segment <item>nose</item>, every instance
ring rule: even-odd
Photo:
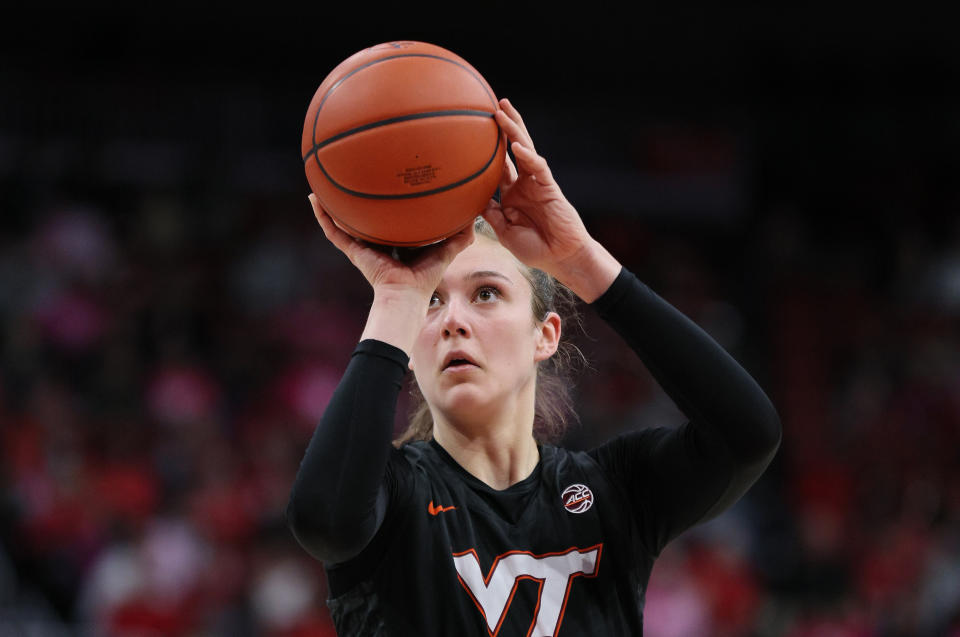
[[[466,316],[467,310],[463,306],[462,301],[456,300],[450,300],[443,309],[444,313],[442,324],[443,337],[450,337],[455,334],[466,337],[470,335],[471,331]]]

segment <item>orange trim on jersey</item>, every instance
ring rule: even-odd
[[[573,581],[576,577],[581,576],[592,578],[598,577],[602,554],[603,544],[600,543],[580,552],[587,552],[595,548],[598,550],[594,571],[592,574],[574,573],[569,577],[568,582],[567,589],[565,593],[563,603],[561,607],[554,637],[558,634],[565,614],[566,607]]]
[[[593,573],[587,574],[579,572],[571,574],[568,579],[567,586],[554,633],[554,637],[559,634],[573,581],[575,577],[580,576],[594,578],[598,576],[603,546],[602,542],[583,549],[573,547],[560,551],[536,554],[531,551],[517,550],[511,550],[497,556],[492,563],[488,572],[484,579],[484,584],[488,585],[498,563],[501,559],[514,554],[526,554],[538,559],[545,557],[564,555],[574,551],[585,554],[597,548],[597,556]],[[537,623],[541,601],[544,579],[526,575],[520,575],[515,578],[513,587],[505,605],[498,624],[492,633],[488,627],[489,623],[484,610],[471,590],[458,572],[457,576],[458,580],[483,617],[485,627],[491,637],[496,637],[506,617],[517,589],[519,581],[523,579],[537,581],[539,585],[537,596],[537,603],[526,637],[530,636]],[[454,558],[472,553],[480,566],[479,556],[474,548],[465,551],[453,553]]]
[[[536,578],[529,576],[521,576],[516,579],[518,583],[520,579],[526,578],[538,581],[539,585],[537,596],[537,602],[535,606],[531,623],[525,637],[529,637],[536,626],[542,598],[543,585],[546,579]],[[508,605],[504,610],[504,619],[509,609]]]

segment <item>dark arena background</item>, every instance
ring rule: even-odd
[[[305,110],[320,81],[338,62],[361,48],[389,40],[423,40],[444,46],[472,62],[498,94],[516,103],[559,183],[594,235],[653,288],[708,330],[755,375],[780,411],[785,439],[770,469],[735,508],[673,542],[657,562],[647,596],[647,636],[954,637],[960,634],[960,51],[954,21],[937,12],[786,8],[743,11],[633,8],[630,14],[577,5],[542,20],[531,10],[490,3],[423,18],[435,5],[395,6],[396,14],[265,7],[117,12],[7,16],[0,48],[0,635],[225,636],[301,637],[331,634],[322,568],[295,544],[282,513],[306,442],[361,332],[370,289],[326,240],[312,216],[299,148]],[[574,337],[592,362],[575,389],[581,419],[565,443],[583,449],[626,430],[678,422],[680,414],[629,351],[584,307],[584,331]]]

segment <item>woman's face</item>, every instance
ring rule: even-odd
[[[520,407],[522,399],[532,401],[535,388],[536,363],[554,354],[559,336],[559,320],[556,316],[543,323],[534,320],[532,309],[532,288],[522,272],[523,267],[506,248],[479,234],[476,241],[452,261],[431,300],[424,325],[414,345],[410,363],[420,389],[434,413],[445,414],[447,420],[481,419],[495,414],[498,409]]]

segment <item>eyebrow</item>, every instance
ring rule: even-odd
[[[493,278],[499,278],[511,284],[514,283],[507,276],[496,271],[484,270],[471,272],[467,277],[468,279]]]

